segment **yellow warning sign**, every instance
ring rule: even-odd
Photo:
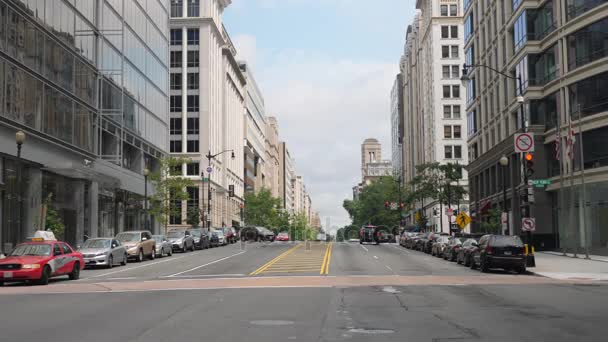
[[[471,217],[464,212],[461,212],[456,218],[456,222],[460,228],[460,229],[464,229],[471,221]]]

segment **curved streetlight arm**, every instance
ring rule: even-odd
[[[234,153],[234,150],[230,150],[232,149],[229,150],[225,150],[216,154],[213,155],[212,156],[210,151],[206,157],[209,159],[213,159],[222,154],[227,152],[231,152]]]
[[[473,64],[471,65],[463,64],[463,76],[468,74],[468,70],[469,68],[482,67],[489,69],[497,73],[510,79],[514,79],[518,80],[522,79],[518,76],[512,76],[508,74],[502,72],[489,66],[481,64]]]

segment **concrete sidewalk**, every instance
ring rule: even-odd
[[[558,252],[537,252],[535,255],[536,267],[527,270],[538,275],[555,279],[566,280],[593,280],[608,281],[608,258],[600,256],[590,256],[592,259],[584,259],[584,255],[575,259],[571,253],[565,256]]]

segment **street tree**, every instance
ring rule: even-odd
[[[393,210],[385,207],[385,202],[396,203],[398,206],[399,195],[398,183],[390,176],[384,176],[375,180],[370,184],[364,187],[357,200],[346,200],[342,203],[344,208],[349,214],[353,225],[358,226],[369,224],[378,226],[383,225],[383,226],[392,227],[399,224],[400,219],[398,210]]]
[[[149,177],[151,183],[154,190],[149,199],[150,206],[149,211],[151,215],[164,224],[166,232],[170,216],[181,215],[181,202],[188,200],[189,196],[186,188],[194,185],[193,181],[187,178],[181,176],[181,167],[184,163],[188,163],[191,160],[187,158],[165,157],[160,159],[160,167],[151,173]]]
[[[192,208],[188,208],[187,213],[187,221],[186,219],[187,224],[193,227],[198,226],[200,223],[201,215],[201,211],[199,208],[195,207],[190,207]]]
[[[244,218],[248,225],[265,227],[270,229],[279,228],[279,225],[289,221],[285,216],[287,214],[281,213],[280,206],[281,203],[279,199],[273,197],[269,189],[263,188],[257,193],[246,193],[244,199],[245,203],[244,208]]]

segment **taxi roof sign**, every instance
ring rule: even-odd
[[[33,238],[32,237],[32,241],[57,241],[57,240],[53,232],[51,231],[45,231],[40,230],[36,231]],[[38,240],[41,239],[43,240]]]
[[[41,242],[45,241],[44,238],[40,237],[35,237],[31,238],[31,241],[34,242]]]

